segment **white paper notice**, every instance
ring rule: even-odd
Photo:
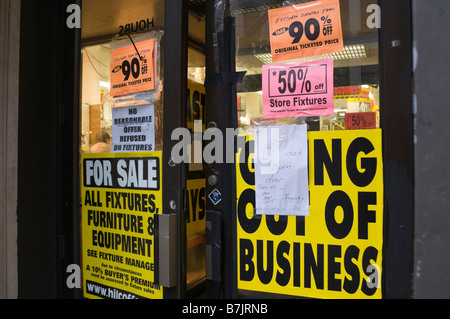
[[[256,203],[255,212],[259,215],[286,215],[309,216],[308,171],[308,160],[307,125],[286,125],[284,126],[266,126],[256,127],[255,134],[255,181]]]
[[[112,152],[129,152],[154,151],[155,143],[154,104],[146,104],[144,105],[137,105],[121,107],[116,107],[112,109],[113,122],[112,129]]]

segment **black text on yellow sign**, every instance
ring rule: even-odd
[[[188,204],[186,213],[186,217],[187,227],[186,232],[187,236],[189,236],[197,233],[201,233],[205,231],[205,218],[206,214],[205,191],[205,179],[193,179],[187,180]]]
[[[155,257],[155,237],[157,230],[155,215],[159,213],[162,201],[161,178],[161,152],[147,152],[143,153],[95,154],[82,154],[82,190],[81,194],[82,208],[82,238],[84,295],[90,298],[144,298],[161,299],[163,294],[162,288],[155,281],[156,262]]]
[[[308,132],[309,164],[310,215],[305,217],[288,216],[258,216],[253,214],[255,198],[253,155],[248,153],[253,143],[253,136],[247,137],[246,150],[247,162],[241,163],[237,162],[237,233],[238,289],[317,298],[381,298],[382,255],[383,237],[383,169],[381,145],[381,130],[365,130],[359,131]]]
[[[204,122],[205,116],[205,104],[206,106],[205,97],[206,97],[205,92],[205,88],[202,84],[195,82],[191,80],[188,80],[187,97],[188,97],[187,110],[187,128],[193,130],[194,128],[194,121],[200,121]]]

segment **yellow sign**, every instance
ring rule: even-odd
[[[205,178],[201,179],[197,179],[187,180],[188,203],[186,214],[186,218],[187,226],[186,235],[188,236],[199,233],[203,233],[205,230],[206,209],[205,196]]]
[[[204,121],[205,117],[205,107],[206,103],[205,99],[206,97],[205,92],[205,88],[203,85],[192,80],[188,80],[187,94],[189,98],[187,106],[187,128],[193,130],[194,130],[194,121],[202,121],[202,131],[204,131],[205,125]]]
[[[192,139],[191,150],[191,154],[189,160],[189,171],[203,171],[202,158],[202,139],[201,135],[205,130],[205,125],[204,121],[205,117],[205,87],[201,84],[188,79],[187,94],[188,98],[187,109],[187,127],[191,132]]]
[[[247,136],[245,163],[239,163],[239,153],[237,159],[237,233],[238,289],[316,298],[381,298],[383,231],[383,171],[381,130],[309,132],[309,171],[310,215],[305,217],[299,216],[253,216],[255,201],[253,155],[247,150],[252,149],[253,137]]]
[[[196,139],[192,141],[191,154],[196,157],[191,157],[189,164],[189,172],[201,172],[201,174],[197,174],[196,177],[192,177],[187,180],[187,193],[188,199],[186,215],[186,221],[187,225],[186,234],[188,236],[200,233],[204,233],[205,229],[206,204],[205,201],[205,178],[203,178],[202,149],[202,142],[200,136],[200,140]],[[201,84],[188,79],[187,95],[189,98],[187,105],[187,128],[191,130],[192,136],[204,132],[205,128],[204,117],[205,119],[205,87]],[[200,150],[200,154],[195,154],[196,149]]]
[[[155,215],[161,212],[162,203],[161,166],[162,156],[161,152],[137,153],[82,154],[82,187],[81,191],[82,213],[82,238],[83,282],[84,296],[88,298],[137,299],[143,298],[162,299],[163,295],[163,288],[155,283],[155,273],[157,266],[155,236],[157,232],[155,220]]]

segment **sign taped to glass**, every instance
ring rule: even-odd
[[[315,298],[335,298],[378,299],[382,298],[381,284],[383,259],[383,228],[384,194],[382,143],[381,129],[356,131],[308,132],[309,182],[310,201],[309,216],[291,216],[255,215],[255,200],[258,190],[255,181],[252,146],[255,142],[253,135],[246,135],[246,146],[236,155],[237,223],[237,251],[238,289]],[[245,161],[241,161],[241,154],[246,149],[251,151],[245,154]]]
[[[309,212],[308,175],[308,169],[307,160],[308,156],[307,141],[307,125],[301,125],[267,126],[259,126],[255,127],[255,187],[256,191],[255,206],[255,212],[259,215],[298,215],[307,216]]]
[[[333,115],[334,111],[333,85],[334,81],[333,76],[333,59],[324,59],[315,61],[303,62],[297,62],[267,65],[263,66],[262,85],[263,83],[263,114],[264,118],[299,117]]]
[[[143,105],[137,105],[112,108],[113,121],[112,130],[113,134],[112,141],[112,148],[113,152],[151,151],[155,151],[155,135],[154,112],[154,104],[145,104]]]
[[[300,58],[342,51],[344,49],[339,0],[329,0],[325,1],[316,1],[298,5],[269,10],[268,12],[269,18],[270,38],[272,57],[273,62],[278,62]]]
[[[376,121],[376,113],[374,112],[368,112],[348,113],[348,111],[345,115],[345,127],[347,130],[368,129],[376,129],[377,124]]]
[[[113,97],[153,90],[155,89],[155,38],[135,43],[136,47],[131,43],[127,46],[113,50],[111,50],[111,74],[111,91],[110,93]]]
[[[155,277],[157,266],[157,246],[156,242],[157,228],[156,215],[162,212],[161,162],[162,152],[141,152],[136,153],[82,154],[82,187],[81,191],[82,211],[82,240],[83,280],[84,296],[90,298],[163,299],[163,289],[157,282]]]

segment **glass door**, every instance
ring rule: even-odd
[[[185,270],[181,261],[185,256],[183,235],[186,228],[183,217],[182,194],[186,183],[182,167],[174,165],[170,160],[170,132],[176,128],[186,126],[185,121],[180,120],[185,105],[186,82],[180,80],[188,70],[182,52],[187,50],[187,43],[183,42],[187,18],[186,6],[174,1],[161,0],[125,2],[120,0],[112,1],[84,0],[82,6],[82,90],[80,110],[80,179],[82,286],[84,298],[145,299],[181,298],[185,293]],[[175,21],[168,26],[165,22],[167,15]]]
[[[263,6],[240,1],[231,1],[231,10],[236,26],[236,71],[247,71],[244,81],[237,85],[238,113],[239,128],[249,141],[260,143],[254,139],[265,129],[286,131],[289,137],[280,142],[279,166],[273,175],[261,173],[255,160],[256,154],[250,150],[244,166],[238,165],[236,169],[237,183],[236,241],[237,255],[237,288],[241,295],[267,293],[303,297],[326,298],[380,298],[382,294],[380,290],[383,241],[383,192],[382,147],[379,120],[380,109],[379,42],[378,29],[367,24],[368,16],[366,9],[377,1],[297,1],[291,2],[265,1]],[[352,174],[360,175],[368,167],[361,163],[369,159],[349,158],[356,141],[364,141],[370,148],[354,150],[360,155],[370,157],[375,164],[370,166],[374,171],[369,183],[355,184]],[[328,43],[341,44],[339,49],[324,49]],[[305,164],[304,174],[295,161],[302,161],[302,151]],[[303,193],[301,179],[309,178]],[[299,208],[288,210],[288,214],[277,214],[292,206]],[[363,211],[368,214],[366,222],[363,227]],[[306,138],[304,145],[293,140]],[[306,210],[296,199],[302,197]],[[371,198],[363,199],[361,190]],[[300,134],[302,127],[306,132],[305,136]],[[254,179],[246,178],[249,172]],[[267,204],[274,199],[276,204]],[[247,194],[255,194],[249,199]],[[291,201],[292,205],[282,204]]]
[[[215,230],[222,233],[222,249],[221,277],[217,277],[211,293],[230,297],[249,296],[273,297],[277,295],[320,298],[379,298],[383,296],[381,284],[383,274],[384,200],[381,114],[385,111],[380,98],[380,62],[379,48],[380,8],[377,1],[231,1],[215,1],[214,22],[209,23],[210,54],[216,58],[208,65],[211,89],[206,90],[219,98],[207,97],[221,105],[215,110],[207,109],[207,120],[219,122],[223,107],[236,111],[228,125],[237,130],[240,142],[232,146],[237,152],[233,166],[219,165],[221,174],[228,172],[231,185],[227,192],[221,178],[218,186],[224,198],[234,202],[226,209],[214,207],[222,216],[222,225]],[[225,33],[233,43],[224,52],[220,37]],[[272,133],[276,132],[275,145],[266,143]],[[256,153],[255,145],[265,153]],[[264,168],[276,168],[270,172],[264,172]],[[224,136],[226,127],[219,126]],[[230,104],[221,104],[228,97]],[[263,139],[262,131],[269,135]],[[220,65],[230,68],[224,71]]]

